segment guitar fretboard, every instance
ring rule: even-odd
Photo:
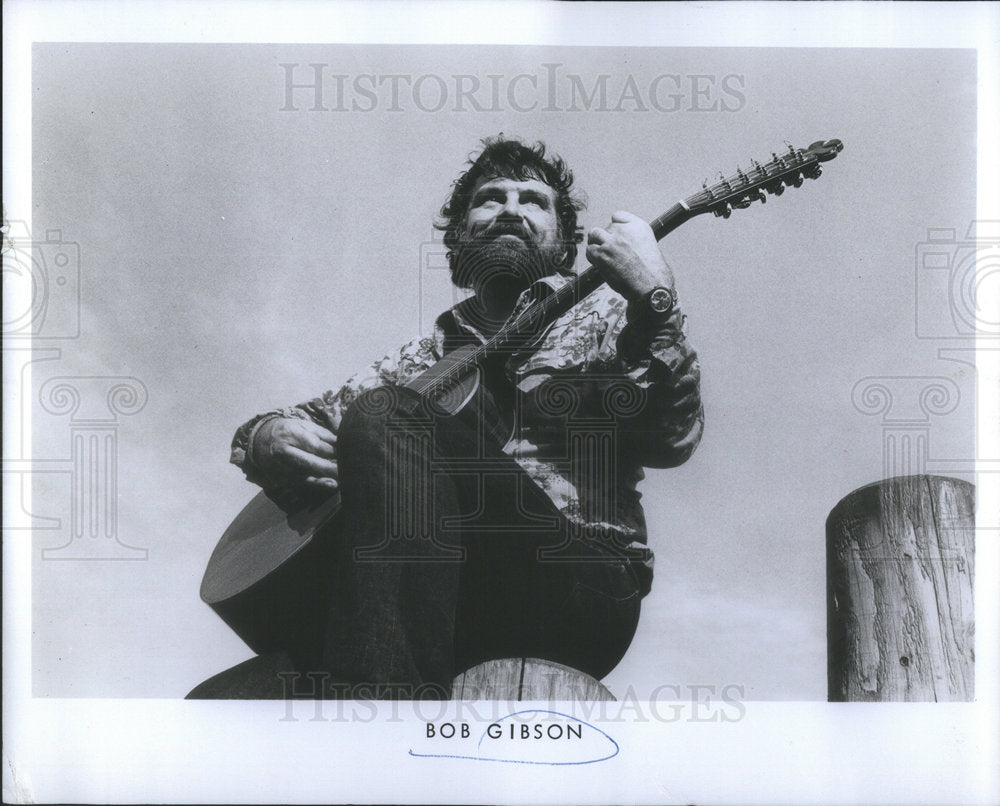
[[[756,200],[766,201],[765,193],[781,195],[786,187],[799,187],[805,178],[818,178],[821,172],[820,163],[834,158],[844,148],[839,140],[815,141],[807,150],[788,147],[788,151],[780,156],[772,154],[773,159],[764,165],[754,160],[746,171],[741,169],[709,187],[706,182],[702,189],[674,205],[649,223],[657,242],[692,217],[708,212],[728,219],[733,207],[744,208]],[[604,284],[604,279],[594,266],[588,266],[563,287],[534,303],[502,328],[492,337],[466,354],[463,359],[454,363],[448,370],[422,383],[418,380],[409,387],[423,395],[437,395],[446,391],[475,368],[494,356],[522,347],[560,316]]]

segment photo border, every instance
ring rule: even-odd
[[[4,541],[4,798],[9,801],[142,802],[301,802],[338,800],[356,802],[829,802],[992,802],[998,797],[998,652],[998,541],[998,389],[1000,350],[979,344],[977,425],[978,489],[976,702],[964,704],[851,704],[746,702],[746,717],[736,723],[625,721],[615,738],[622,750],[612,761],[587,766],[539,768],[409,756],[423,723],[416,704],[368,703],[352,722],[303,718],[281,722],[286,704],[144,700],[48,700],[31,697],[31,541],[8,536]],[[1000,221],[998,166],[998,12],[987,4],[629,4],[275,3],[261,16],[239,15],[240,3],[136,3],[94,2],[11,2],[4,6],[4,186],[7,217],[31,222],[31,43],[45,41],[499,44],[796,47],[977,48],[979,77],[978,220]],[[32,425],[14,421],[16,406],[4,405],[4,434]],[[5,361],[5,403],[19,389]]]

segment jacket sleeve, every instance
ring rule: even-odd
[[[255,432],[268,420],[278,417],[298,418],[311,421],[337,433],[344,414],[360,394],[371,389],[388,385],[400,385],[429,368],[441,357],[434,338],[425,337],[412,340],[394,353],[385,356],[355,374],[337,390],[329,390],[314,398],[290,407],[274,409],[255,416],[237,429],[231,443],[230,462],[244,471],[248,481],[261,484],[252,461],[250,450]]]
[[[640,390],[640,404],[636,413],[622,419],[626,438],[639,453],[643,464],[648,467],[675,467],[687,461],[699,443],[703,432],[704,414],[700,391],[700,368],[696,352],[688,343],[685,332],[686,317],[676,308],[667,318],[658,321],[642,315],[629,305],[626,324],[618,337],[618,352],[626,374]]]

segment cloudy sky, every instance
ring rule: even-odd
[[[78,246],[78,273],[50,293],[79,323],[79,336],[48,342],[61,352],[33,369],[34,400],[54,378],[65,378],[99,403],[122,377],[147,401],[102,432],[117,444],[117,541],[146,552],[115,551],[132,561],[72,561],[72,414],[38,406],[33,413],[33,456],[54,470],[34,477],[34,515],[54,519],[33,534],[33,684],[36,697],[181,697],[199,681],[253,654],[197,596],[201,575],[217,538],[254,491],[227,462],[232,430],[256,412],[312,397],[426,328],[453,300],[430,222],[479,138],[500,132],[543,141],[568,160],[589,200],[584,226],[602,225],[621,207],[650,219],[709,180],[792,145],[839,137],[845,149],[819,180],[723,219],[696,218],[663,241],[702,367],[706,425],[702,446],[683,468],[650,471],[642,486],[657,574],[629,655],[605,682],[620,694],[632,685],[641,697],[661,685],[742,685],[747,699],[825,700],[825,516],[846,493],[884,476],[883,441],[887,418],[910,419],[929,437],[929,469],[972,478],[974,368],[941,348],[970,346],[948,314],[948,276],[919,264],[931,228],[960,254],[975,213],[976,60],[973,50],[880,49],[42,44],[33,51],[33,237]],[[870,378],[891,386],[896,409],[878,413],[857,403]],[[919,408],[919,390],[931,382],[945,387],[950,401],[938,414]],[[286,87],[312,82],[316,63],[323,81],[319,107],[312,90]]]

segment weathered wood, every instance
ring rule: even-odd
[[[468,700],[539,701],[615,701],[613,694],[595,678],[568,666],[544,660],[531,658],[507,658],[488,661],[471,668],[456,677],[453,686],[453,699]]]
[[[974,485],[952,478],[922,475],[893,478],[857,489],[837,504],[827,519],[828,697],[829,701],[968,701],[974,697]]]

